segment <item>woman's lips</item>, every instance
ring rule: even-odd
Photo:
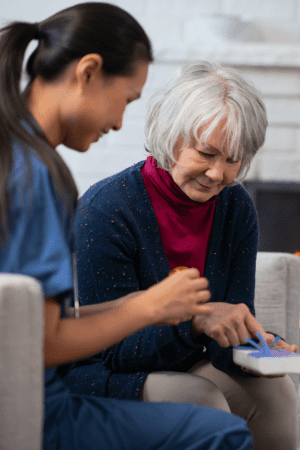
[[[209,189],[211,188],[205,186],[198,182],[199,185],[208,190]]]

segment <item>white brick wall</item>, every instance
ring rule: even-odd
[[[266,21],[279,20],[279,21],[286,20],[294,20],[297,13],[297,6],[298,2],[294,0],[222,0],[222,12],[228,14],[233,14],[240,15],[249,19],[268,20]]]
[[[124,8],[139,20],[152,41],[155,55],[167,55],[162,51],[173,47],[173,55],[188,54],[183,48],[188,48],[188,31],[192,20],[214,14],[222,14],[240,17],[244,20],[253,20],[262,33],[262,38],[274,42],[291,42],[292,32],[296,43],[300,32],[300,0],[108,0],[112,3]],[[265,146],[254,162],[250,177],[259,176],[264,179],[291,176],[289,171],[293,171],[293,176],[300,180],[299,162],[300,150],[300,81],[299,71],[286,69],[240,67],[241,73],[250,79],[261,91],[267,105],[270,124]],[[124,118],[123,129],[118,133],[113,132],[92,146],[87,154],[78,154],[61,146],[59,150],[65,158],[73,172],[81,194],[92,184],[100,179],[113,174],[144,158],[143,135],[147,100],[153,92],[163,85],[172,72],[176,69],[176,65],[168,65],[154,64],[151,69],[142,99],[129,106]],[[44,0],[28,0],[24,3],[17,0],[0,0],[0,5],[3,6],[0,21],[18,20],[39,21],[59,10],[74,5],[74,0],[53,0],[49,3]],[[300,53],[297,47],[284,47],[275,58],[267,53],[261,46],[253,49],[248,45],[246,53],[243,48],[235,47],[235,55],[244,53],[246,61],[255,65],[255,59],[260,54],[260,63],[281,64],[285,61],[288,65],[294,61],[294,54],[299,54],[299,68],[300,66]],[[228,62],[233,61],[229,46],[223,53]],[[222,59],[222,53],[207,53],[208,58]]]
[[[258,153],[253,162],[251,170],[248,175],[247,179],[278,180],[289,180],[300,181],[300,69],[269,69],[254,67],[241,70],[241,74],[254,83],[259,89],[267,108],[269,123],[264,147]],[[99,180],[116,173],[147,157],[144,147],[144,127],[147,101],[151,94],[161,87],[178,66],[174,64],[166,65],[157,63],[151,67],[150,74],[141,100],[129,106],[124,118],[124,122],[122,130],[118,132],[111,131],[109,135],[93,145],[87,154],[74,158],[73,152],[62,148],[61,150],[67,161],[72,161],[71,166],[81,194],[91,185]]]
[[[155,54],[159,54],[164,48],[184,46],[187,36],[186,29],[192,19],[211,14],[220,14],[239,15],[246,20],[255,20],[265,24],[266,36],[273,33],[271,25],[276,24],[277,30],[282,22],[282,34],[287,22],[295,27],[300,22],[299,5],[298,0],[194,0],[115,0],[114,3],[126,9],[136,17],[144,27],[153,43]],[[300,180],[300,128],[293,128],[293,124],[300,124],[300,79],[299,71],[294,69],[254,68],[240,67],[241,74],[253,82],[261,92],[267,106],[270,127],[267,132],[266,143],[253,162],[248,178],[275,179],[289,179]],[[88,186],[101,179],[111,175],[147,157],[144,148],[143,133],[146,110],[146,103],[151,94],[163,85],[176,68],[176,64],[171,65],[153,64],[143,94],[142,99],[129,106],[124,119],[123,129],[118,133],[111,132],[107,138],[92,146],[88,154],[79,156],[80,164],[72,161],[75,178],[79,186],[80,193],[84,192]],[[69,162],[72,151],[61,150]]]

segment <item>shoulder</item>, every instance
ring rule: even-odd
[[[90,207],[100,209],[104,212],[117,206],[124,206],[129,203],[131,204],[139,200],[140,187],[144,184],[140,170],[146,161],[140,161],[140,162],[114,175],[100,181],[90,187],[79,200],[78,210],[83,210]]]
[[[218,199],[222,207],[226,209],[228,208],[237,214],[245,213],[248,214],[256,214],[256,210],[252,199],[246,189],[240,184],[232,186],[228,186],[223,189],[218,197]]]
[[[246,189],[240,184],[237,185],[225,187],[222,191],[222,195],[220,198],[222,203],[225,204],[230,204],[235,207],[237,208],[242,206],[243,207],[247,208],[247,207],[251,209],[254,208],[254,203]]]
[[[233,186],[228,186],[223,189],[218,197],[219,205],[220,210],[225,214],[226,220],[239,226],[246,226],[246,224],[253,226],[258,226],[258,218],[256,209],[253,201],[246,189],[240,184]]]
[[[10,208],[12,214],[17,213],[27,217],[28,221],[32,216],[40,213],[49,214],[49,221],[55,210],[55,213],[66,227],[70,226],[66,205],[56,189],[47,167],[34,149],[26,148],[19,144],[14,142],[12,147],[13,149],[13,156],[12,165],[8,179],[8,193],[11,199]]]
[[[24,193],[30,191],[34,197],[39,198],[43,192],[43,186],[50,184],[50,178],[48,170],[44,163],[40,159],[35,151],[31,149],[24,151],[21,145],[13,142],[12,165],[8,181],[8,187],[9,191],[14,191],[17,186],[19,193],[22,189]]]

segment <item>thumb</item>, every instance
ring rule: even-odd
[[[211,306],[207,305],[204,306],[200,304],[198,304],[198,310],[196,314],[197,315],[209,315],[212,311],[212,310]]]

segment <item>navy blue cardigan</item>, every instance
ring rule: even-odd
[[[92,186],[81,198],[75,222],[79,296],[81,305],[92,304],[116,299],[134,291],[146,289],[168,276],[170,268],[163,246],[155,213],[143,181],[141,169],[146,161],[142,161],[129,168]],[[229,373],[251,378],[256,375],[243,372],[232,360],[232,347],[224,348],[203,333],[195,341],[191,337],[191,321],[175,326],[152,326],[137,332],[96,357],[75,364],[64,379],[71,391],[90,395],[109,396],[138,400],[142,385],[149,372],[163,370],[185,371],[202,358],[208,358],[215,368]],[[212,295],[210,302],[226,302],[232,304],[245,303],[254,316],[254,295],[256,258],[258,246],[258,220],[254,205],[246,190],[240,184],[232,187],[225,187],[218,196],[214,216],[212,234],[208,249],[204,275],[209,281],[209,288]]]

